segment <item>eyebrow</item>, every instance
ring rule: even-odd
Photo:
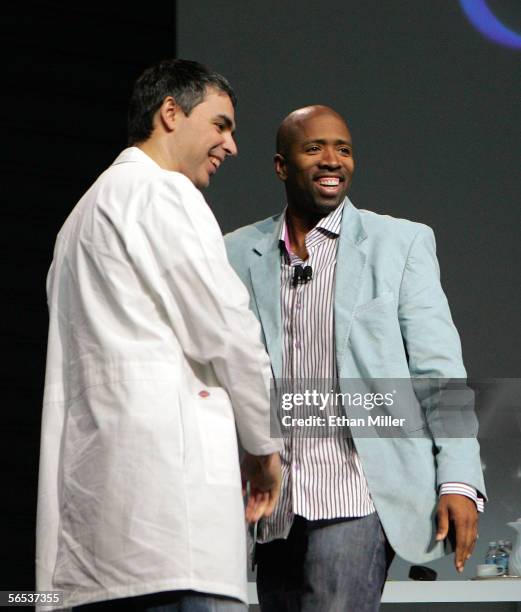
[[[301,146],[306,146],[313,143],[321,144],[325,145],[329,142],[325,139],[310,139],[303,142]],[[343,144],[352,147],[352,142],[348,140],[342,139],[338,139],[333,142],[334,145],[338,145]]]
[[[226,127],[230,130],[233,135],[236,131],[236,127],[234,123],[228,115],[222,113],[217,115],[217,119],[218,118],[223,121]]]

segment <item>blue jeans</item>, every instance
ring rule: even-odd
[[[296,516],[287,540],[278,540],[257,546],[257,591],[262,612],[378,612],[383,587],[394,553],[386,538],[377,515],[374,513],[365,517],[357,518],[310,521]]]
[[[201,593],[194,591],[171,591],[105,601],[74,607],[74,612],[178,612],[247,612],[247,606],[239,600],[222,596]]]

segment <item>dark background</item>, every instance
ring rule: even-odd
[[[428,223],[435,230],[444,286],[462,339],[467,369],[473,378],[520,376],[520,196],[521,54],[488,42],[468,24],[456,0],[339,0],[308,2],[177,0],[136,5],[120,2],[74,8],[63,2],[2,3],[3,40],[7,47],[0,121],[7,138],[0,152],[3,217],[1,256],[3,286],[2,463],[0,589],[31,589],[34,583],[34,536],[38,449],[47,326],[45,279],[57,231],[81,194],[125,146],[126,105],[133,81],[145,67],[164,57],[178,56],[203,61],[227,76],[239,95],[238,128],[239,157],[223,165],[206,195],[225,232],[278,211],[283,204],[283,191],[272,171],[275,128],[289,111],[310,103],[330,104],[346,117],[353,133],[357,166],[351,197],[356,206]],[[504,522],[521,517],[521,446],[518,432],[505,439],[483,438],[482,448],[490,502],[480,528],[481,536],[476,555],[464,576],[469,578],[483,557],[487,539],[513,537]],[[509,27],[521,33],[521,4],[516,0],[489,0],[489,5]],[[457,579],[448,559],[433,564],[442,578]],[[405,578],[407,568],[396,562],[391,576]]]
[[[4,2],[1,7],[2,39],[7,50],[3,76],[0,124],[4,137],[4,145],[0,150],[0,183],[2,187],[1,277],[3,284],[2,310],[3,363],[1,373],[2,391],[0,529],[0,590],[34,589],[34,540],[40,421],[48,321],[45,291],[46,274],[52,258],[55,236],[74,205],[98,174],[109,165],[126,145],[126,109],[133,82],[145,68],[163,58],[175,56],[176,11],[174,1],[155,1],[148,4],[112,1],[104,3],[31,2]]]
[[[463,342],[468,371],[475,377],[514,377],[520,374],[521,335],[519,321],[521,243],[520,239],[521,120],[521,53],[493,44],[476,32],[466,19],[457,0],[374,0],[290,1],[194,2],[178,0],[178,52],[181,57],[196,57],[223,72],[238,91],[238,158],[225,164],[211,185],[208,196],[225,231],[280,211],[283,204],[284,192],[272,169],[275,133],[280,121],[293,109],[315,102],[330,105],[346,117],[352,133],[357,164],[351,196],[355,206],[427,223],[435,230],[443,280]],[[489,0],[488,5],[513,29],[521,33],[521,2],[517,0]]]

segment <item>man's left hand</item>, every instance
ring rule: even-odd
[[[477,538],[478,513],[475,502],[465,495],[455,494],[445,494],[440,497],[438,505],[437,516],[437,521],[438,527],[436,537],[437,542],[443,540],[447,537],[450,525],[454,528],[456,545],[455,548],[455,566],[457,571],[461,573],[463,571],[465,563],[470,557],[474,548]]]

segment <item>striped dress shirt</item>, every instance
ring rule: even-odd
[[[337,248],[344,203],[321,220],[306,236],[305,243],[309,258],[304,262],[291,251],[285,220],[282,224],[280,239],[281,257],[281,308],[283,359],[282,378],[286,381],[301,381],[304,389],[323,386],[326,391],[337,388],[338,375],[335,352],[334,315],[334,292]],[[281,494],[274,514],[259,523],[259,542],[266,542],[288,535],[295,514],[310,520],[365,516],[375,511],[359,457],[351,437],[347,437],[340,427],[336,435],[315,435],[308,430],[308,435],[290,435],[284,437],[284,448],[281,454],[282,472]],[[440,494],[459,493],[471,497],[482,511],[483,499],[478,499],[474,487],[459,483],[445,483],[440,488]],[[297,265],[312,267],[312,281],[294,284],[294,272]]]

